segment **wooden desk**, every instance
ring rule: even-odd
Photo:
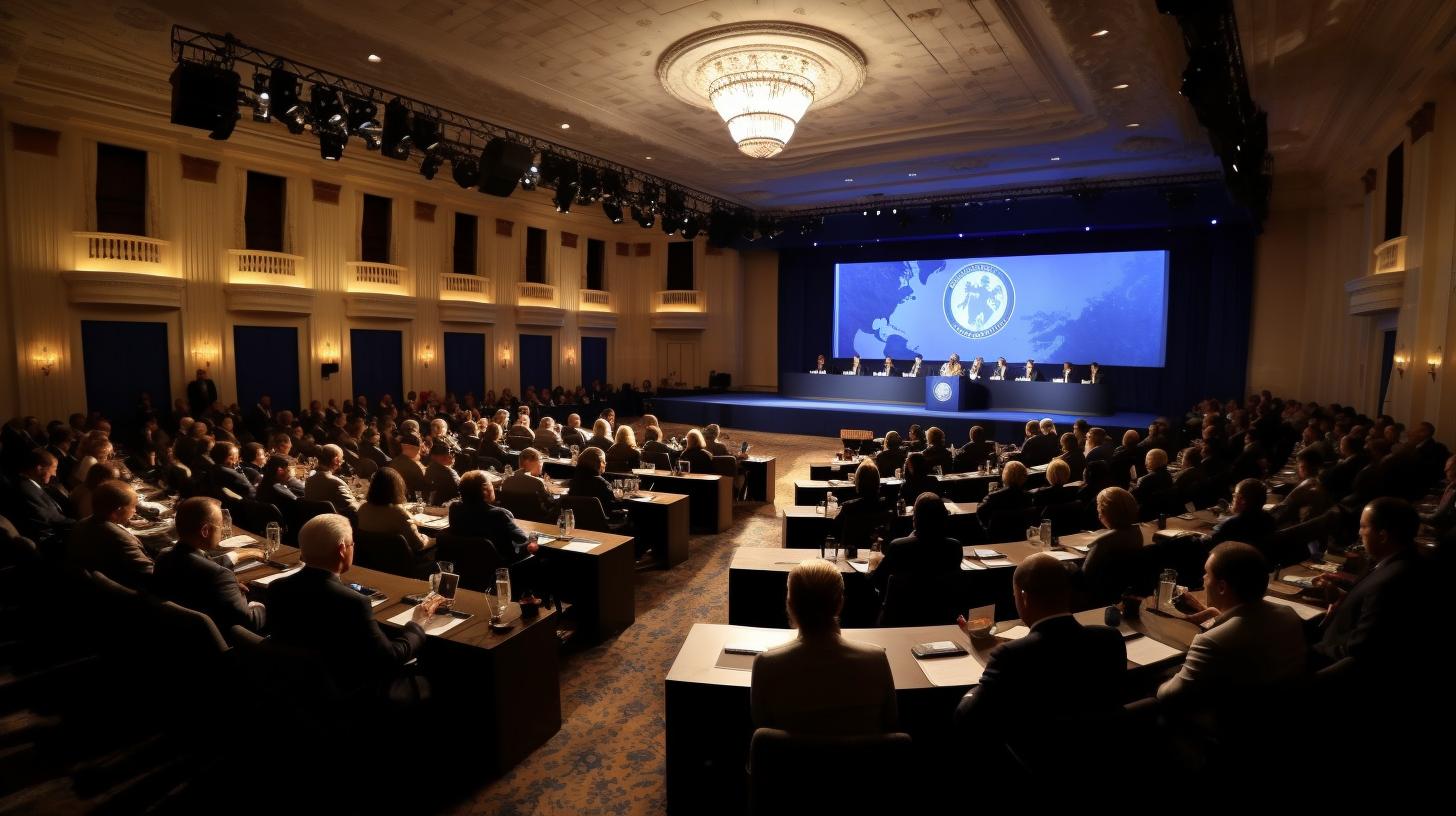
[[[746,475],[746,495],[748,500],[773,504],[776,499],[776,458],[771,456],[750,456],[739,460],[739,465]]]
[[[821,514],[816,506],[795,506],[784,508],[781,546],[788,548],[803,548],[817,550],[833,528],[832,520]],[[960,538],[970,533],[968,525],[980,525],[975,515],[979,504],[972,502],[959,502],[945,501],[946,506],[951,516],[949,523],[950,536]],[[906,510],[891,532],[894,537],[908,535],[912,527],[911,518],[913,507],[907,505]]]
[[[733,519],[733,479],[714,474],[672,474],[663,470],[634,469],[629,475],[640,478],[645,489],[689,496],[690,525],[693,530],[714,533],[724,532],[731,527]]]
[[[658,562],[671,567],[686,561],[689,553],[690,496],[657,491],[641,490],[640,498],[630,499],[625,501],[637,537],[643,540],[656,553]]]
[[[1001,480],[999,471],[993,474],[955,473],[932,478],[939,482],[942,498],[960,502],[977,502],[984,498],[992,482]],[[854,495],[854,487],[849,478],[853,471],[844,478],[828,481],[811,479],[795,481],[794,505],[815,505],[824,500],[831,489],[841,502]],[[899,492],[904,480],[881,474],[880,486],[882,497],[893,499]],[[1044,468],[1031,469],[1027,482],[1028,489],[1045,483]]]
[[[455,726],[483,736],[481,740],[458,740],[456,748],[482,744],[487,751],[481,762],[494,774],[504,773],[560,730],[559,646],[555,636],[556,614],[548,609],[531,620],[520,618],[518,606],[510,629],[500,633],[489,627],[490,605],[483,593],[460,589],[454,607],[475,616],[439,636],[429,636],[419,658],[419,666],[431,683],[432,693],[449,708]],[[410,607],[399,600],[405,595],[429,591],[427,582],[355,566],[340,578],[384,591],[389,599],[374,608],[374,616],[385,628],[394,628],[385,621]],[[238,575],[249,583],[279,572],[266,564]],[[299,563],[298,550],[284,546],[274,559],[289,566]]]
[[[598,531],[576,530],[576,538],[599,542],[591,551],[581,552],[565,549],[567,543],[556,539],[557,525],[517,519],[517,524],[524,530],[551,537],[549,559],[551,575],[561,596],[577,608],[578,633],[591,641],[615,635],[635,622],[635,549],[632,538]]]

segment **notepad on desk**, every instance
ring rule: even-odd
[[[1047,552],[1047,554],[1060,561],[1078,560],[1081,556],[1077,554],[1063,550],[1052,550]]]
[[[1024,637],[1030,633],[1030,628],[1024,625],[1017,625],[1001,631],[997,631],[994,633],[996,637],[1008,640],[1017,640]]]
[[[995,550],[982,548],[975,548],[973,552],[974,557],[982,559],[994,559],[1003,557],[1001,552]]]
[[[1270,603],[1287,607],[1294,610],[1301,620],[1307,621],[1319,616],[1325,612],[1325,609],[1308,604],[1287,600],[1283,598],[1271,597],[1266,595],[1265,600]]]
[[[967,571],[978,571],[987,569],[987,567],[978,562],[966,559],[961,560],[961,569]]]
[[[567,542],[561,549],[576,552],[589,552],[600,546],[600,542],[582,539]]]
[[[222,548],[233,549],[252,546],[256,545],[255,539],[247,535],[235,535],[221,541],[218,546]]]
[[[991,558],[981,559],[981,563],[987,567],[1011,567],[1015,566],[1014,562],[1007,558]]]
[[[1138,636],[1125,641],[1127,656],[1128,660],[1140,666],[1147,666],[1182,654],[1182,650],[1166,645],[1147,636]]]
[[[435,614],[420,623],[426,634],[439,635],[465,622],[465,619],[455,617],[448,614]],[[407,624],[413,620],[415,607],[411,607],[388,619],[388,622],[402,626]]]
[[[938,687],[969,686],[979,682],[985,666],[973,651],[965,655],[915,661],[932,685]]]
[[[304,566],[300,565],[271,575],[255,579],[254,583],[265,586],[281,578],[295,574],[302,570]]]

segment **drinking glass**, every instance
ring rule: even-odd
[[[655,472],[656,468],[656,465],[654,461],[646,461],[641,464],[643,469],[649,472]]]
[[[938,477],[943,476],[943,466],[937,464],[934,468],[934,475]]]
[[[512,597],[511,576],[508,568],[497,568],[495,575],[495,579],[496,593],[498,598],[499,604],[503,609],[510,601]]]
[[[894,477],[897,479],[903,479],[903,468],[896,468],[894,472]]]
[[[690,462],[680,460],[678,464],[681,475],[688,475],[691,471],[691,467]]]
[[[573,536],[576,526],[576,522],[574,510],[568,509],[564,511],[566,516],[567,532],[568,537]]]
[[[278,522],[269,522],[265,528],[264,555],[266,559],[273,559],[281,545],[281,528]]]
[[[1157,605],[1160,610],[1171,611],[1177,584],[1177,571],[1171,568],[1163,570],[1160,574],[1158,589]]]
[[[1027,530],[1027,540],[1034,544],[1039,543],[1040,531],[1038,526],[1030,526]]]
[[[233,536],[232,516],[228,509],[222,509],[222,531],[223,539],[227,539]]]

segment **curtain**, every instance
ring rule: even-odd
[[[235,325],[234,330],[234,356],[239,407],[246,411],[256,404],[263,393],[270,396],[274,410],[294,410],[301,407],[298,350],[298,329],[290,327],[253,326]]]

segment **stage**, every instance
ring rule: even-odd
[[[655,414],[663,421],[702,426],[711,423],[743,430],[837,437],[841,429],[868,429],[878,436],[892,429],[904,434],[910,423],[943,428],[954,443],[963,444],[972,425],[985,426],[995,440],[1003,442],[1020,441],[1026,421],[1049,417],[1057,423],[1059,431],[1067,431],[1079,416],[1067,414],[985,410],[954,412],[930,412],[922,406],[893,403],[794,398],[773,394],[727,393],[706,393],[699,395],[655,398]],[[1124,429],[1133,428],[1143,433],[1156,416],[1150,413],[1118,412],[1105,416],[1085,417],[1093,426],[1107,429],[1115,441]]]

